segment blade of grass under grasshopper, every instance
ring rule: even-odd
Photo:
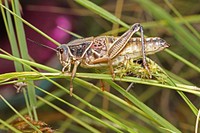
[[[151,85],[160,87],[174,90],[181,91],[193,94],[199,96],[200,96],[199,88],[195,87],[197,86],[192,86],[181,84],[176,84],[176,86],[173,86],[165,84],[161,84],[159,81],[155,80],[151,80],[146,79],[144,80],[140,78],[128,77],[124,77],[123,79],[119,78],[115,78],[116,81],[128,82],[132,82],[140,84]],[[7,79],[12,80],[16,78],[16,76],[23,78],[29,78],[33,80],[44,79],[46,79],[42,77],[45,76],[51,78],[65,78],[69,79],[70,75],[68,75],[60,73],[39,73],[39,74],[36,72],[20,72],[16,73],[9,73],[1,75],[0,74],[0,78],[1,80],[5,80]],[[83,73],[77,73],[77,77],[81,78],[98,79],[111,79],[113,78],[109,75],[105,74],[101,74]],[[79,79],[75,79],[76,82]]]

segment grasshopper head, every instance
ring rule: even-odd
[[[69,53],[69,49],[68,46],[67,46],[64,44],[62,45],[58,47],[57,47],[56,51],[57,49],[57,54],[59,57],[59,59],[62,65],[65,66],[66,66],[66,63],[67,65],[70,61]]]
[[[145,49],[147,54],[153,54],[163,50],[168,47],[170,46],[166,41],[161,38],[157,37],[153,37],[151,38],[147,38],[146,41],[146,49]]]
[[[159,44],[162,48],[163,46],[163,49],[169,47],[171,45],[167,43],[164,39],[160,38],[158,38],[158,44],[159,42],[158,46]]]

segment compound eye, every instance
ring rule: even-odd
[[[57,50],[61,55],[64,51],[64,49],[62,48],[57,48]]]
[[[62,54],[64,51],[64,49],[62,48],[58,51]]]
[[[162,44],[166,43],[166,41],[162,39],[160,41],[161,45]]]

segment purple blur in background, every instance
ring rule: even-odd
[[[22,2],[22,17],[36,27],[57,41],[61,43],[67,43],[69,40],[70,35],[56,27],[59,26],[67,30],[72,30],[72,26],[71,17],[67,16],[66,14],[54,13],[50,11],[43,12],[37,11],[29,10],[29,3],[25,3],[24,5]],[[30,55],[36,62],[44,64],[53,56],[57,54],[53,51],[44,47],[41,47],[28,41],[27,40],[28,50]],[[33,40],[49,46],[54,48],[58,47],[56,45],[49,41],[38,33],[33,30],[24,24],[26,38],[29,38]],[[12,61],[8,61],[6,60],[0,59],[1,64],[6,64],[4,65],[0,65],[0,73],[3,73],[15,71],[14,66]],[[8,40],[6,31],[4,29],[3,36],[1,34],[1,48],[10,53],[11,53],[9,41]],[[33,3],[32,1],[32,5],[54,6],[58,6],[61,4],[60,3],[54,0],[47,0],[49,1],[43,0],[45,1],[38,1],[38,3]],[[4,25],[3,23],[0,25]]]
[[[66,43],[69,41],[70,35],[56,27],[59,26],[67,30],[72,30],[72,21],[71,17],[66,15],[66,14],[57,13],[53,13],[47,9],[42,9],[47,11],[38,11],[41,6],[49,7],[47,6],[54,6],[58,7],[63,4],[58,2],[60,1],[50,0],[45,0],[43,1],[31,1],[30,0],[31,4],[29,2],[25,1],[21,3],[22,7],[22,17],[36,27],[57,41],[61,43]],[[52,57],[56,55],[55,51],[49,49],[38,45],[33,43],[29,41],[27,41],[28,49],[28,51],[31,57],[34,61],[45,65]],[[49,46],[53,48],[56,48],[57,46],[24,24],[26,38],[29,38],[33,40]],[[5,31],[0,33],[1,46],[0,47],[4,50],[10,53],[11,53],[10,44],[8,40],[7,34],[5,29],[3,21],[1,21],[1,26],[3,30]],[[5,65],[0,65],[0,73],[13,72],[15,71],[13,62],[8,60],[0,59],[0,64],[4,64]],[[9,95],[14,94],[16,93],[15,89],[4,89],[2,88],[7,88],[8,86],[4,87],[2,86],[0,90],[0,93],[6,95],[4,94]],[[34,5],[35,8],[39,4],[39,6],[38,10],[36,9],[35,10],[29,9],[30,5]],[[59,63],[59,59],[54,62]]]

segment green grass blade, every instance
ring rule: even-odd
[[[87,124],[75,117],[66,111],[62,109],[57,106],[46,100],[41,97],[38,96],[37,98],[48,105],[55,109],[59,112],[66,116],[67,117],[74,120],[76,122],[87,129],[91,132],[96,133],[100,133],[100,131],[99,131]]]
[[[1,54],[0,53],[0,58],[14,61],[18,61],[19,63],[23,63],[37,68],[50,72],[60,72],[60,71],[55,69],[41,64],[27,60],[26,60],[9,55]],[[5,53],[5,51],[1,49],[0,50],[1,51]]]
[[[85,7],[89,9],[93,12],[94,12],[99,15],[111,22],[113,23],[117,23],[127,28],[129,28],[129,26],[118,18],[109,12],[105,10],[99,6],[97,6],[97,5],[93,3],[88,0],[75,0],[76,2]]]
[[[139,108],[144,112],[150,116],[153,120],[161,126],[171,130],[174,132],[180,133],[182,131],[180,131],[170,123],[163,118],[159,115],[156,113],[151,109],[143,103],[139,101],[139,100],[129,93],[122,88],[111,80],[106,80],[109,84],[119,92],[125,97],[127,98]]]
[[[189,99],[183,92],[178,91],[179,94],[184,100],[190,108],[195,115],[197,116],[198,114],[198,110]]]
[[[28,48],[27,47],[26,38],[24,28],[22,21],[15,16],[14,15],[14,20],[15,24],[16,32],[18,40],[19,47],[20,53],[22,58],[26,60],[29,60]],[[36,95],[35,90],[33,86],[27,86],[27,90],[28,94],[29,102],[28,101],[26,102],[27,104],[30,103],[30,106],[31,110],[29,112],[31,112],[32,109],[34,116],[34,119],[37,121],[38,120],[36,110]],[[21,14],[19,9],[19,5],[20,5],[18,0],[16,0],[11,2],[12,4],[12,8],[16,15],[17,14],[21,19]],[[25,72],[26,71],[30,71],[30,68],[25,66],[23,66]],[[33,81],[28,81],[29,83],[33,83]],[[29,113],[29,114],[31,117],[32,115]],[[28,104],[27,106],[29,106]]]
[[[51,94],[55,95],[53,96],[62,97],[65,93],[63,91],[57,90],[51,93]],[[10,123],[18,117],[19,116],[15,115],[11,117],[6,120],[7,123]],[[50,102],[52,102],[54,99],[55,101],[54,97],[48,95],[44,97],[44,98]],[[43,106],[44,106],[45,103],[41,101],[37,101],[37,107],[39,108]],[[24,115],[27,114],[27,109],[25,108],[21,110],[20,113],[20,114]],[[1,128],[1,124],[0,126]]]
[[[194,70],[200,73],[200,68],[197,66],[193,64],[179,55],[170,50],[166,49],[165,51],[169,54],[182,62],[190,67]]]
[[[192,34],[193,32],[195,36],[199,39],[200,39],[200,35],[191,25],[187,20],[183,18],[183,17],[179,12],[169,1],[170,0],[164,0],[165,2],[170,8],[179,18],[188,28],[188,30],[189,28],[191,32],[192,30]]]
[[[4,97],[0,95],[0,97],[6,104],[7,105],[21,118],[22,119],[36,131],[40,133],[42,133],[40,130],[27,120],[16,110],[13,106],[9,104],[9,103]]]
[[[198,131],[199,127],[198,129],[199,124],[200,112],[200,110],[198,110],[198,114],[196,120],[195,129],[195,133],[198,133]]]
[[[0,123],[3,123],[1,124],[7,127],[12,131],[16,133],[22,133],[22,132],[10,125],[8,125],[10,124],[6,122],[1,119],[0,118]]]
[[[25,24],[40,34],[52,42],[58,46],[61,45],[60,43],[53,39],[49,36],[34,26],[30,23],[19,16],[6,7],[2,4],[0,2],[0,6],[5,9],[9,12],[14,16],[15,16],[19,19]]]
[[[7,11],[6,12],[7,17],[8,21],[7,23],[5,18],[4,17],[4,21],[7,28],[5,28],[10,30],[7,30],[8,37],[11,45],[12,53],[15,57],[20,57],[19,50],[20,52],[21,50],[21,53],[22,57],[28,59],[28,55],[26,46],[26,42],[24,41],[23,41],[19,43],[24,44],[21,48],[20,46],[20,51],[18,48],[18,46],[16,40],[15,34],[11,17],[10,13]],[[18,39],[18,41],[20,41],[24,39],[25,41],[25,34],[23,33],[24,31],[22,24],[19,21],[18,22],[14,16],[15,20],[14,18],[15,21],[14,22]],[[22,65],[18,62],[14,61],[15,63],[15,67],[16,71],[23,71]],[[34,96],[30,101],[32,103],[31,101],[35,101],[33,102],[36,103],[36,100]],[[19,3],[17,3],[16,10],[14,11],[18,11],[19,14],[19,12],[18,7]],[[7,0],[5,0],[5,4],[8,8],[8,4]],[[35,93],[32,91],[31,95]],[[13,8],[14,8],[14,4],[12,3]],[[27,108],[28,107],[30,106],[27,104]],[[30,102],[26,101],[26,103],[28,103]],[[32,115],[29,112],[30,116]],[[17,1],[18,0],[14,1],[17,2]],[[25,69],[27,68],[25,67],[24,67]],[[28,111],[31,112],[31,111],[32,110]],[[7,24],[8,22],[8,26]],[[29,86],[28,88],[30,88]],[[31,89],[33,90],[35,89]],[[33,110],[35,110],[34,108]]]
[[[6,16],[5,13],[2,7],[1,6],[1,10],[4,22],[6,29],[10,44],[11,44],[11,49],[13,56],[17,57],[21,57],[20,56],[18,48],[14,30],[12,21],[10,13],[7,10],[6,12]],[[19,63],[14,61],[14,65],[17,72],[18,70],[18,72],[23,70],[22,65]],[[8,7],[8,3],[7,0],[3,1],[5,2],[5,6]]]
[[[29,60],[28,48],[27,47],[25,34],[24,29],[23,23],[15,16],[14,15],[14,19],[16,31],[19,45],[20,50],[19,48],[22,58],[28,60]],[[21,14],[19,10],[19,4],[18,0],[16,0],[12,2],[12,7],[15,13],[20,17],[21,17]],[[25,71],[29,71],[29,69],[28,69],[25,67],[24,66]]]

